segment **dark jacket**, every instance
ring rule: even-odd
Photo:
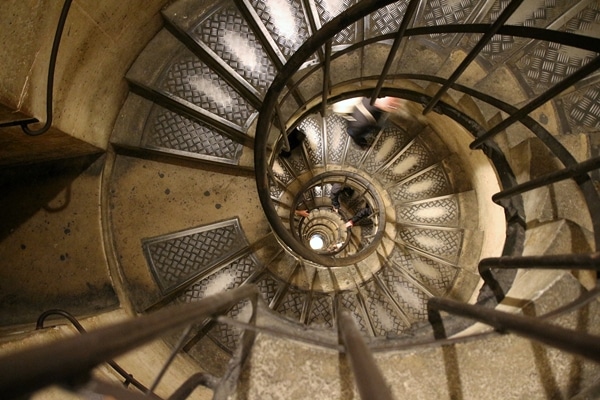
[[[375,134],[380,128],[379,123],[384,112],[375,106],[370,105],[370,99],[366,98],[362,98],[361,102],[357,104],[352,113],[350,119],[348,117],[347,132],[358,145],[368,145],[369,136]]]

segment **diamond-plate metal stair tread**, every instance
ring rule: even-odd
[[[285,186],[298,176],[312,168],[328,165],[344,165],[358,166],[365,152],[348,140],[343,119],[338,116],[330,116],[325,123],[327,135],[322,134],[322,121],[318,118],[306,118],[300,126],[308,135],[301,149],[293,152],[291,157],[277,161],[273,169],[275,177]],[[198,72],[203,76],[209,76],[211,82],[217,83],[216,88],[227,88],[227,84],[187,50],[181,50],[174,64],[164,70],[162,82],[157,78],[160,87],[182,98],[197,104],[219,116],[242,126],[251,116],[254,110],[239,97],[238,109],[232,113],[219,107],[190,84],[189,76]],[[287,287],[280,277],[275,266],[273,271],[265,270],[255,280],[268,303],[272,303],[280,293],[276,306],[277,311],[295,321],[305,318],[307,323],[331,327],[332,320],[317,313],[319,309],[332,314],[332,296],[316,292],[309,296],[308,291],[292,286]],[[375,280],[370,280],[360,289],[360,293],[347,293],[339,294],[348,307],[354,310],[355,318],[365,333],[374,330],[375,335],[400,334],[408,325],[398,315],[398,304],[384,295],[384,291]],[[252,83],[255,88],[263,91],[270,81],[272,65],[263,63],[265,76],[247,75],[232,53],[223,44],[223,36],[212,36],[210,24],[219,23],[230,24],[244,31],[248,28],[240,18],[239,12],[229,3],[201,23],[187,24],[191,34],[202,40],[230,66]],[[371,174],[381,170],[387,172],[386,164],[406,147],[412,137],[397,126],[389,125],[371,150],[371,154],[360,167]],[[418,168],[408,170],[399,177],[408,183],[427,167],[433,166],[432,171],[449,167],[443,162],[433,167],[435,160],[425,144],[426,133],[414,142],[421,145],[420,153],[415,147],[412,151],[406,150],[406,154],[424,154]],[[221,326],[217,326],[208,334],[225,348],[230,349],[237,339],[235,334]],[[451,169],[438,177],[446,183],[437,182],[438,190],[427,192],[427,196],[436,197],[452,193],[451,184],[445,176],[454,174]],[[418,223],[429,223],[433,225],[456,224],[456,204],[452,207],[448,216],[435,219],[411,221]],[[399,278],[385,268],[388,274],[381,273],[381,281],[392,285],[391,292],[400,294]],[[251,2],[267,28],[273,34],[269,10],[262,8],[262,3]],[[274,35],[280,49],[286,56],[295,50],[297,45],[279,35]],[[406,308],[410,319],[419,317],[419,311],[411,309],[409,305],[419,303],[408,299],[398,301],[402,309]],[[394,22],[389,20],[385,26],[378,21],[370,26],[371,34],[383,34]],[[227,281],[226,267],[205,279],[216,281]],[[418,212],[416,203],[398,209],[406,211],[401,215],[414,217]],[[431,247],[423,250],[438,252],[437,256],[449,257],[453,252]],[[284,4],[296,9],[295,14],[303,5],[295,0],[285,0]],[[284,189],[272,185],[272,198],[281,198]],[[402,239],[410,242],[416,238],[408,234],[420,228],[405,229]],[[413,293],[411,299],[419,297],[406,279],[402,283],[404,289]],[[294,264],[294,259],[280,257],[275,263]],[[447,240],[455,245],[452,250],[461,250],[456,238]],[[399,201],[416,201],[420,197],[406,196]],[[235,91],[230,87],[224,92],[235,97]],[[447,151],[436,152],[436,157],[446,157]],[[437,142],[429,145],[437,150],[442,149]],[[421,280],[434,279],[424,275]],[[190,299],[201,294],[189,294]],[[303,39],[301,34],[293,40]],[[433,283],[425,282],[424,287]]]
[[[142,147],[162,149],[179,154],[187,155],[188,153],[206,156],[205,159],[210,160],[214,157],[216,161],[220,160],[237,163],[241,155],[243,146],[209,126],[189,119],[156,105],[150,114],[142,138]]]
[[[379,172],[378,176],[382,183],[386,185],[392,185],[401,181],[433,164],[436,160],[433,154],[428,149],[421,138],[417,137],[410,142],[407,146],[400,151],[384,169]]]
[[[480,55],[492,64],[486,77],[475,85],[477,89],[500,98],[513,104],[525,101],[543,92],[591,60],[595,56],[588,52],[575,51],[570,47],[542,41],[530,42],[520,38],[496,35]],[[583,9],[578,2],[570,2],[563,0],[546,3],[536,11],[526,9],[534,4],[526,3],[519,9],[525,11],[518,17],[524,26],[544,27],[550,23],[559,24],[552,29],[586,35],[600,29],[598,19],[600,7],[596,2],[591,2]],[[499,11],[497,3],[485,22],[493,20]],[[564,14],[571,17],[562,21],[558,17]],[[514,71],[518,72],[519,78],[512,77]],[[504,68],[504,64],[509,65],[509,72]],[[510,89],[503,86],[509,81]],[[571,13],[571,7],[577,12]],[[536,3],[538,8],[542,3]]]
[[[308,299],[308,292],[303,290],[299,290],[293,287],[288,287],[288,288],[283,295],[274,309],[275,311],[289,319],[298,322],[302,322],[301,318],[304,307]]]
[[[381,133],[374,144],[371,147],[369,155],[365,161],[362,169],[371,175],[381,168],[405,147],[410,139],[408,134],[403,129],[392,124],[389,124]]]
[[[463,229],[443,229],[436,227],[417,227],[406,225],[402,225],[397,232],[396,240],[420,251],[456,264],[461,253],[463,241]]]
[[[387,267],[379,273],[384,281],[398,274],[398,271],[403,271],[404,277],[408,276],[420,283],[422,287],[437,296],[442,296],[447,293],[451,287],[458,272],[458,268],[453,265],[439,262],[431,258],[428,258],[426,254],[418,254],[408,249],[397,246],[392,253],[388,260],[391,265],[390,272]],[[411,283],[412,287],[415,284]]]
[[[198,107],[214,115],[238,126],[240,130],[246,130],[249,124],[256,115],[256,111],[240,94],[193,54],[183,44],[163,29],[148,44],[127,73],[126,78],[134,82],[138,82],[154,89],[161,90]],[[168,60],[158,64],[157,60]]]
[[[249,2],[254,9],[262,24],[267,30],[277,45],[286,60],[306,41],[310,34],[310,29],[306,20],[303,4],[297,0],[280,0],[272,10],[267,3],[256,0],[249,0]],[[283,18],[286,21],[288,30],[284,32],[281,31],[281,24],[275,23],[276,18],[280,23]]]
[[[259,40],[255,35],[237,7],[232,1],[220,3],[221,7],[217,9],[212,9],[210,13],[206,13],[206,7],[198,1],[176,1],[161,12],[163,16],[199,43],[202,43],[213,52],[222,62],[227,64],[263,96],[276,75],[275,68]]]
[[[111,143],[117,146],[147,152],[159,153],[167,157],[186,158],[204,162],[234,165],[247,169],[254,168],[246,154],[250,150],[209,126],[169,111],[138,95],[130,93],[121,109],[120,117],[115,124],[111,137]]]
[[[210,295],[239,287],[249,282],[250,278],[260,272],[263,268],[252,255],[249,254],[226,265],[207,276],[198,280],[190,286],[176,298],[171,302],[175,304],[197,302]],[[227,324],[217,322],[206,334],[225,351],[232,354],[239,342],[242,331]],[[227,311],[226,315],[231,318],[236,319],[249,314],[248,307],[252,307],[248,301],[244,301],[237,304],[231,309]],[[268,297],[268,286],[262,284],[263,296]],[[260,280],[264,283],[264,278]]]
[[[282,159],[279,158],[274,161],[272,168],[273,175],[282,183],[286,185],[290,183],[296,179],[296,176],[290,172],[289,165]]]
[[[314,115],[306,117],[300,124],[299,127],[307,136],[303,142],[303,147],[305,150],[311,168],[313,168],[324,165],[325,160],[324,159],[325,154],[324,147],[324,138],[321,118]]]
[[[258,39],[242,16],[237,8],[232,5],[222,8],[194,28],[191,34],[217,54],[221,59],[231,67],[251,85],[262,94],[266,93],[277,72],[275,67],[269,58]]]
[[[399,27],[407,7],[408,3],[403,1],[399,1],[392,4],[390,4],[374,12],[369,15],[369,22],[368,26],[367,37],[373,37],[396,32]]]
[[[369,322],[367,316],[365,315],[364,308],[359,298],[355,292],[342,292],[337,295],[337,300],[340,304],[343,309],[349,312],[356,325],[361,331],[366,332],[370,332]]]
[[[317,9],[318,21],[321,26],[328,22],[345,10],[355,4],[357,0],[345,0],[335,3],[325,0],[316,0],[315,3]],[[335,35],[332,42],[332,46],[345,45],[351,45],[356,39],[359,32],[355,23],[345,28]]]
[[[569,126],[577,128],[584,132],[589,127],[600,128],[600,83],[595,85],[581,89],[562,98],[562,102],[564,110]]]
[[[427,300],[431,297],[428,292],[418,286],[395,269],[396,268],[383,268],[377,275],[382,283],[391,294],[404,314],[411,323],[427,320]],[[435,293],[432,289],[429,291]],[[422,286],[426,288],[426,284]],[[408,270],[406,273],[410,273]]]
[[[142,243],[142,247],[149,263],[155,279],[163,294],[168,293],[191,279],[201,279],[203,274],[212,273],[212,268],[222,262],[225,258],[248,245],[237,219],[235,219],[193,229],[146,239]]]
[[[329,294],[313,293],[310,299],[309,308],[306,323],[307,325],[318,328],[330,329],[334,328],[334,296]]]
[[[395,203],[409,202],[452,194],[454,191],[450,183],[442,164],[439,163],[416,173],[388,188],[388,192]]]
[[[198,106],[205,110],[234,124],[243,129],[256,114],[256,110],[232,87],[228,84],[206,64],[191,52],[186,49],[173,57],[170,64],[165,70],[160,79],[156,84],[157,87],[175,96]]]
[[[325,123],[327,136],[326,141],[327,163],[341,165],[343,162],[350,139],[346,132],[346,122],[344,118],[336,114],[332,114],[326,117]]]
[[[480,1],[474,0],[464,0],[459,3],[457,2],[448,5],[444,0],[434,0],[425,4],[424,10],[422,12],[422,18],[425,25],[432,26],[464,23],[474,10],[478,9]],[[433,41],[443,47],[447,47],[452,44],[456,34],[438,34],[429,36],[429,40]]]
[[[512,15],[508,23],[521,26],[544,28],[561,16],[569,8],[575,3],[564,0],[556,0],[549,2],[524,2],[522,6]],[[506,61],[506,57],[512,54],[529,41],[523,38],[500,35],[495,35],[482,51],[480,56],[490,62],[499,64]],[[507,2],[500,2],[493,5],[493,6],[482,21],[484,23],[493,23],[506,6]],[[475,40],[471,39],[469,44],[473,44]]]
[[[375,281],[370,281],[360,289],[364,300],[364,312],[368,315],[368,319],[375,336],[400,335],[410,327],[409,323],[405,319],[402,313],[394,302],[394,300],[385,294]]]
[[[400,223],[413,223],[427,225],[455,227],[459,226],[460,220],[460,211],[459,200],[457,196],[452,195],[436,198],[428,199],[412,203],[404,203],[396,206],[396,221]]]

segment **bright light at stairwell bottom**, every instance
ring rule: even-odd
[[[310,238],[309,244],[312,250],[320,250],[323,248],[324,244],[323,238],[320,235],[316,234]]]

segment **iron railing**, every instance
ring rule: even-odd
[[[30,120],[26,121],[21,124],[21,128],[27,135],[34,136],[40,135],[46,132],[51,128],[53,120],[53,101],[54,79],[56,63],[62,35],[66,22],[72,1],[73,0],[65,0],[57,26],[51,52],[48,69],[46,93],[46,120],[43,126],[35,130],[30,129],[28,125],[32,123]]]
[[[484,35],[474,50],[448,79],[417,74],[389,74],[389,62],[380,77],[358,77],[359,82],[375,81],[372,88],[362,89],[374,98],[382,94],[417,100],[425,105],[424,113],[433,110],[453,116],[451,108],[440,103],[442,96],[449,88],[480,99],[512,115],[486,132],[477,127],[470,127],[477,139],[471,144],[473,148],[486,145],[493,136],[517,121],[528,127],[565,166],[565,170],[506,188],[493,197],[497,201],[566,179],[574,179],[584,194],[594,229],[594,242],[597,250],[600,246],[600,202],[589,172],[598,168],[598,159],[592,159],[579,162],[550,134],[529,117],[529,113],[599,68],[600,64],[597,58],[523,107],[503,103],[473,89],[457,84],[456,80],[478,55],[486,40],[495,34],[509,35],[540,40],[548,40],[594,51],[600,48],[600,40],[564,32],[548,31],[536,28],[505,26],[504,22],[522,1],[513,1],[496,24],[471,24],[410,28],[410,16],[395,34],[365,40],[350,47],[357,49],[370,43],[395,38],[388,60],[393,60],[402,38],[445,33],[480,33]],[[252,299],[254,313],[257,307],[258,293],[253,285],[215,295],[200,302],[157,311],[129,321],[43,346],[29,349],[0,358],[0,392],[9,398],[15,398],[55,383],[78,387],[89,381],[89,373],[98,365],[178,328],[183,328],[216,316],[241,300]],[[363,0],[334,18],[307,40],[282,68],[264,98],[258,122],[255,144],[255,166],[258,191],[263,208],[276,235],[299,257],[325,265],[332,261],[308,250],[297,241],[282,222],[269,195],[270,175],[269,134],[273,128],[280,129],[283,143],[286,139],[284,127],[293,119],[281,121],[281,99],[286,97],[285,88],[291,95],[295,93],[292,79],[306,60],[325,45],[325,56],[315,70],[322,68],[324,72],[324,88],[320,108],[335,98],[328,94],[333,90],[329,85],[330,62],[345,51],[331,54],[330,41],[340,30],[393,1]],[[479,306],[462,304],[446,299],[433,298],[429,301],[430,319],[439,340],[445,337],[440,310],[486,323],[501,331],[512,331],[600,363],[600,338],[581,332],[554,327],[538,318],[511,315]],[[367,346],[363,343],[343,310],[338,310],[338,328],[343,351],[348,351],[356,376],[369,376],[369,380],[358,378],[361,395],[366,398],[391,398],[385,382],[377,372]],[[493,268],[561,268],[598,270],[598,252],[592,254],[501,258],[482,260],[479,271],[492,286]],[[441,87],[434,96],[386,87],[386,79],[412,79],[441,83]],[[205,375],[192,376],[181,392],[186,392],[198,382],[215,388],[215,380]],[[99,392],[124,394],[120,389],[95,382],[94,387]],[[254,332],[260,330],[253,321],[243,339],[251,344]],[[419,0],[411,0],[409,16],[418,8]]]
[[[168,399],[184,400],[199,384],[215,391],[215,399],[226,399],[229,394],[231,379],[237,380],[258,332],[290,340],[294,340],[347,354],[362,399],[393,399],[391,389],[378,367],[371,346],[357,327],[351,315],[337,302],[336,307],[339,347],[318,338],[309,338],[287,330],[270,326],[259,326],[256,321],[256,314],[261,302],[258,289],[251,284],[208,297],[198,302],[170,307],[104,328],[100,328],[82,335],[69,337],[0,357],[0,389],[4,398],[11,399],[31,394],[50,385],[59,384],[71,390],[109,395],[121,400],[159,398],[149,390],[141,394],[92,377],[92,371],[101,364],[179,329],[184,329],[183,339],[189,331],[189,327],[209,318],[244,330],[235,366],[220,379],[206,373],[198,373],[189,377]],[[407,346],[387,346],[385,350],[413,348],[426,345],[445,346],[471,339],[467,338],[447,340],[440,310],[470,318],[489,325],[502,332],[512,332],[600,363],[600,337],[559,327],[539,318],[520,316],[441,298],[432,298],[429,302],[429,319],[437,340],[422,339]],[[234,320],[225,316],[225,310],[240,302],[251,300],[252,314],[248,322]],[[595,290],[580,300],[578,306],[582,306],[599,297],[600,290]],[[180,348],[176,345],[174,351],[157,376],[155,383],[159,381]],[[571,310],[567,307],[559,311],[563,313]]]
[[[36,330],[40,330],[44,329],[44,324],[47,318],[53,315],[58,315],[65,318],[76,328],[79,333],[83,334],[87,333],[86,329],[81,324],[77,319],[77,318],[65,310],[53,309],[42,313],[38,318],[36,325]],[[107,360],[107,363],[120,375],[126,380],[122,383],[126,387],[131,384],[143,393],[152,393],[149,389],[136,379],[119,365],[119,364],[112,360]]]
[[[258,292],[255,286],[249,285],[234,290],[221,293],[197,303],[165,308],[153,313],[100,329],[15,353],[0,358],[0,390],[5,398],[16,398],[53,384],[60,384],[77,388],[90,382],[90,373],[95,367],[131,350],[135,349],[176,329],[184,329],[189,326],[221,313],[241,301],[248,299],[252,302],[253,312],[250,322],[254,322]],[[251,335],[246,335],[245,340],[252,340]],[[207,379],[194,379],[201,383]]]
[[[512,1],[494,24],[470,24],[407,28],[403,21],[398,32],[364,40],[332,55],[298,79],[295,75],[307,59],[330,41],[337,32],[367,15],[375,9],[387,5],[390,1],[376,2],[364,1],[345,11],[326,24],[303,44],[282,68],[269,89],[265,97],[258,121],[255,148],[255,167],[259,197],[266,215],[275,233],[299,256],[319,264],[334,266],[331,259],[324,258],[306,248],[292,236],[278,216],[269,189],[271,172],[268,140],[270,131],[281,125],[282,116],[276,112],[286,100],[286,96],[305,79],[322,69],[324,74],[323,81],[328,93],[334,89],[329,85],[328,64],[334,59],[369,44],[398,37],[412,37],[444,33],[480,33],[484,35],[473,50],[457,68],[449,79],[423,75],[399,74],[385,75],[385,68],[381,77],[373,78],[377,82],[375,88],[345,93],[345,97],[367,93],[374,98],[377,94],[408,98],[425,104],[424,114],[432,109],[453,116],[446,105],[439,107],[439,99],[450,88],[473,96],[485,101],[490,97],[455,83],[463,71],[472,64],[483,47],[494,34],[509,35],[532,39],[547,40],[592,51],[600,47],[600,40],[566,32],[548,31],[543,29],[511,26],[503,24],[519,6],[522,1]],[[600,200],[587,174],[583,174],[583,170],[589,171],[598,168],[593,161],[577,163],[572,155],[549,133],[529,117],[529,113],[561,93],[570,86],[598,69],[600,65],[594,60],[523,107],[517,108],[507,104],[499,105],[499,109],[509,111],[511,116],[486,132],[478,128],[471,132],[477,137],[471,147],[480,147],[495,134],[517,121],[523,122],[569,169],[577,171],[577,182],[580,186],[591,214],[596,248],[600,246]],[[431,97],[422,93],[408,94],[406,91],[385,87],[384,80],[399,78],[440,82],[442,86],[435,96]],[[305,115],[322,106],[308,107],[304,104],[299,108]],[[283,121],[283,126],[287,126],[302,117],[294,114],[288,122]],[[388,60],[395,58],[398,46],[392,46]],[[324,97],[324,101],[338,100],[339,96]],[[371,78],[363,77],[355,80],[364,84]],[[285,129],[280,134],[281,140],[285,141]],[[490,100],[489,104],[498,105],[498,100]],[[289,89],[289,83],[294,76],[294,85]],[[410,3],[409,8],[415,7],[416,0]]]

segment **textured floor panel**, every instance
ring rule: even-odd
[[[183,283],[200,275],[219,263],[232,253],[249,245],[239,224],[239,220],[236,218],[231,220],[179,232],[160,236],[143,240],[142,246],[153,275],[162,293],[168,293]]]

